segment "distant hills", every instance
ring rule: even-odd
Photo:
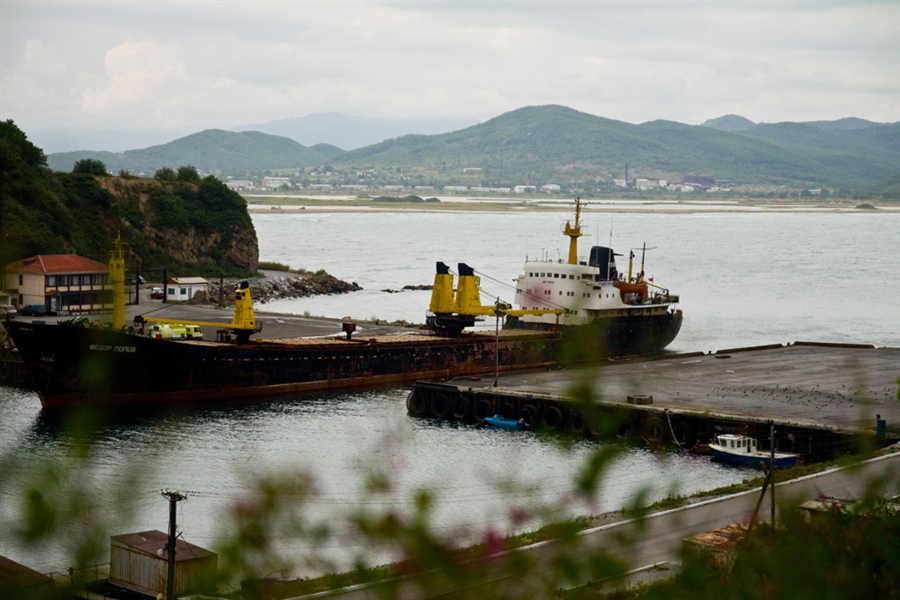
[[[368,118],[338,113],[320,113],[307,116],[277,120],[264,123],[228,128],[233,131],[256,131],[290,138],[302,144],[309,146],[326,143],[348,150],[365,147],[385,140],[410,134],[431,135],[457,130],[474,124],[474,120],[458,119],[390,119]]]
[[[900,123],[883,124],[852,118],[823,122],[758,124],[738,115],[728,115],[694,126],[668,121],[654,121],[636,125],[583,113],[560,105],[523,107],[479,124],[447,133],[403,135],[346,152],[336,146],[321,144],[305,146],[287,136],[251,131],[208,130],[149,148],[118,153],[76,152],[49,154],[48,162],[52,169],[68,171],[79,158],[103,160],[110,172],[152,173],[163,166],[193,165],[202,171],[215,173],[260,172],[283,169],[311,170],[327,165],[351,179],[369,173],[387,183],[386,177],[402,173],[393,184],[500,186],[558,184],[566,191],[612,185],[614,179],[624,179],[627,165],[629,182],[638,177],[679,183],[689,176],[703,176],[733,182],[733,186],[807,188],[828,188],[846,191],[868,189],[900,172]],[[302,121],[281,122],[282,128],[302,127]],[[276,132],[279,121],[265,125]]]
[[[160,145],[138,150],[129,150],[121,153],[82,151],[48,154],[48,164],[53,170],[70,171],[76,161],[87,158],[101,160],[112,174],[122,170],[150,175],[160,168],[166,166],[175,168],[185,165],[192,165],[205,172],[240,171],[254,171],[317,166],[323,164],[344,153],[342,149],[324,144],[306,147],[287,137],[270,135],[256,131],[242,132],[233,132],[221,130],[206,130]]]

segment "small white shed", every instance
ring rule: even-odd
[[[167,301],[185,301],[193,299],[194,295],[200,292],[206,293],[208,288],[208,281],[200,277],[174,277],[168,279],[166,283],[166,297]]]

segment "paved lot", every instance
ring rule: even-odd
[[[709,412],[746,417],[762,417],[804,425],[822,424],[839,431],[875,430],[875,417],[878,413],[886,421],[888,432],[900,434],[900,402],[897,397],[900,372],[900,348],[869,348],[797,344],[735,352],[679,356],[655,360],[614,362],[597,368],[534,373],[501,375],[497,388],[521,393],[536,393],[562,397],[574,383],[588,383],[601,401],[627,403],[628,394],[652,395],[654,407],[697,412]],[[473,386],[472,380],[459,385]]]

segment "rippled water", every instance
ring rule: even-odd
[[[676,351],[705,351],[751,345],[810,341],[900,346],[900,213],[803,212],[799,213],[587,213],[583,221],[589,237],[580,238],[583,256],[592,244],[611,245],[618,253],[619,272],[627,271],[627,251],[647,243],[646,273],[680,296],[685,318],[680,335],[669,348]],[[346,213],[256,214],[253,219],[260,239],[260,258],[311,270],[322,268],[341,279],[358,282],[365,290],[351,294],[280,301],[269,304],[266,309],[297,314],[424,322],[430,291],[407,291],[391,294],[382,290],[432,282],[436,260],[455,267],[465,261],[482,275],[483,301],[498,296],[507,301],[513,300],[513,280],[520,274],[525,257],[566,257],[568,240],[560,232],[569,212],[535,213]]]
[[[440,532],[477,540],[485,528],[510,532],[509,507],[550,503],[566,514],[598,513],[623,507],[641,489],[653,500],[675,492],[685,494],[742,480],[747,474],[699,458],[626,447],[604,478],[598,497],[589,502],[575,500],[571,483],[581,464],[597,444],[583,442],[567,448],[529,432],[505,432],[406,416],[404,401],[408,386],[380,390],[305,397],[242,408],[203,409],[185,413],[131,414],[93,427],[91,460],[72,487],[110,506],[103,517],[110,534],[167,528],[168,506],[160,489],[187,491],[188,500],[179,504],[179,526],[187,540],[205,547],[213,546],[222,510],[252,495],[251,476],[269,472],[312,472],[318,494],[303,507],[310,520],[326,520],[340,528],[341,517],[352,511],[408,511],[412,490],[429,487],[438,498],[434,521]],[[649,243],[647,271],[681,295],[686,322],[673,350],[705,350],[754,344],[808,340],[900,346],[900,214],[589,214],[585,220],[594,240],[608,241],[611,220],[617,250]],[[512,292],[492,279],[508,284],[518,273],[525,255],[555,257],[566,250],[559,228],[567,216],[562,213],[346,213],[254,215],[263,259],[310,269],[323,268],[343,279],[358,281],[365,291],[343,296],[273,303],[264,309],[322,315],[423,321],[429,292],[386,293],[380,290],[431,282],[435,261],[468,262],[484,273],[484,286],[510,300]],[[69,425],[41,411],[36,395],[0,387],[0,449],[5,459],[0,485],[0,553],[41,571],[67,568],[64,550],[56,548],[25,548],[14,542],[22,482],[42,463],[58,464],[82,444]],[[363,550],[352,537],[339,536],[317,552],[342,561]],[[374,471],[388,472],[395,484],[390,492],[374,496],[361,490],[364,477]],[[310,550],[307,539],[282,539],[282,546],[302,556]],[[122,514],[111,504],[117,493],[128,498],[136,514]]]

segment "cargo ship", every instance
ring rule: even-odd
[[[249,287],[244,283],[235,293],[234,315],[230,324],[178,320],[178,326],[217,327],[217,340],[176,339],[147,335],[148,324],[167,322],[163,319],[137,317],[131,326],[125,323],[124,294],[124,253],[119,243],[110,258],[110,277],[114,293],[112,326],[99,326],[83,318],[47,322],[13,319],[5,325],[25,364],[29,380],[45,408],[100,406],[190,405],[213,402],[242,402],[307,393],[558,366],[561,348],[569,332],[595,326],[605,340],[608,335],[599,328],[612,325],[611,353],[630,354],[662,349],[676,335],[681,311],[668,313],[668,326],[657,325],[657,309],[671,306],[672,295],[663,303],[658,297],[629,301],[625,291],[620,298],[634,314],[621,315],[617,320],[595,318],[587,323],[578,320],[578,308],[564,308],[548,303],[515,309],[504,303],[481,305],[479,279],[467,265],[461,265],[457,282],[444,264],[438,262],[427,321],[432,332],[372,337],[353,336],[354,324],[344,323],[346,335],[329,338],[250,339],[259,332]],[[598,280],[598,266],[577,264],[553,266],[559,273],[568,268],[574,276],[567,285],[581,284],[587,290],[623,290],[611,280]],[[462,331],[487,315],[497,319],[496,331]],[[576,203],[576,229],[580,230],[580,202]],[[574,279],[575,272],[592,277]],[[535,273],[551,273],[549,266]]]
[[[504,328],[577,334],[583,339],[590,339],[601,354],[612,356],[659,353],[673,341],[679,332],[683,321],[682,311],[675,307],[681,298],[645,276],[646,243],[642,249],[640,272],[634,273],[634,250],[629,252],[628,274],[618,272],[614,249],[603,246],[592,246],[587,261],[578,261],[578,239],[582,234],[580,198],[576,200],[574,225],[567,222],[562,233],[569,238],[568,260],[544,261],[526,261],[523,272],[516,280],[514,303],[518,308],[498,302],[496,306],[482,307],[478,298],[479,280],[472,268],[463,263],[459,264],[459,290],[455,299],[448,291],[451,284],[438,282],[442,272],[449,273],[446,266],[439,262],[435,290],[440,286],[444,291],[433,296],[429,324],[437,331],[453,335],[486,315],[501,313],[505,318]]]

